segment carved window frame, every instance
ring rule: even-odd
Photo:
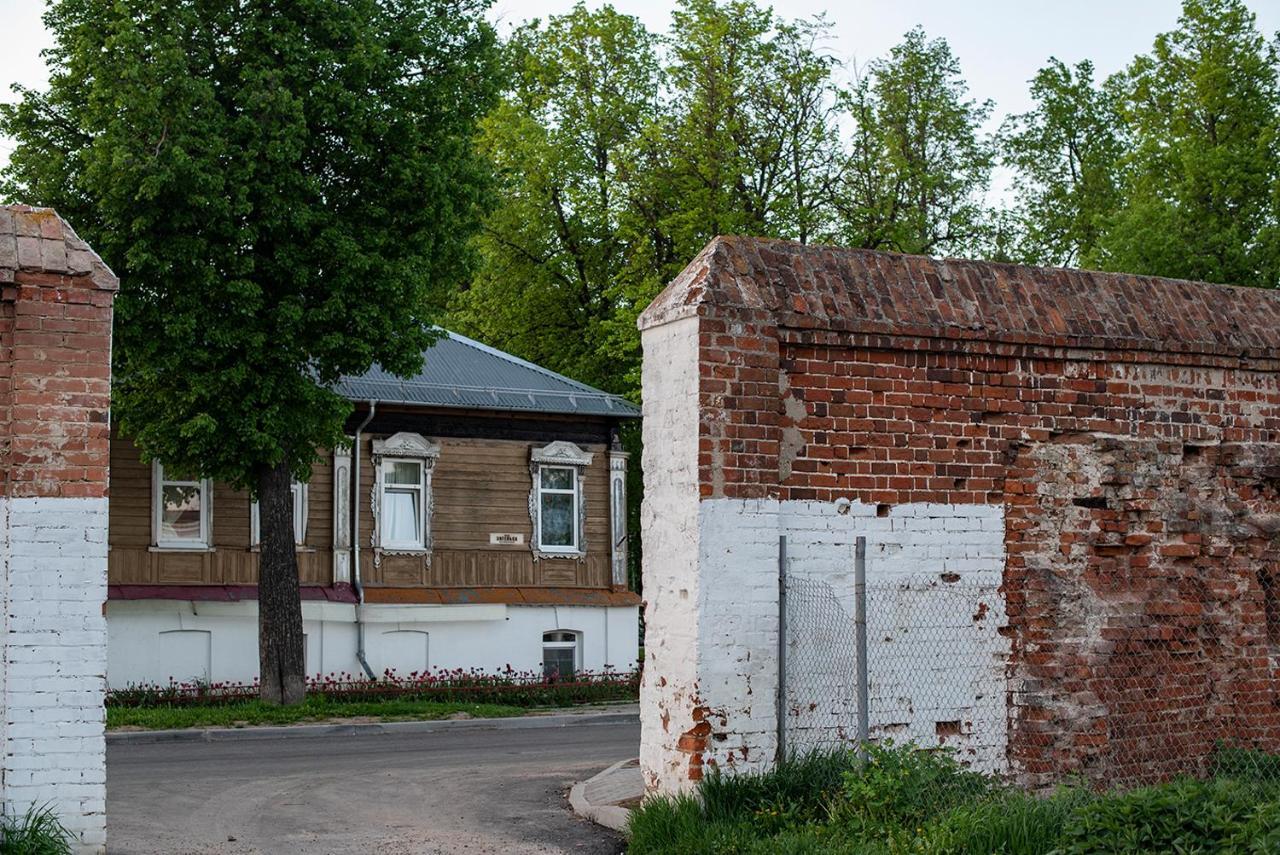
[[[544,446],[532,448],[530,459],[531,487],[529,498],[529,510],[532,527],[531,549],[536,560],[561,558],[582,559],[587,552],[586,529],[586,504],[585,475],[595,456],[566,441],[556,441]],[[553,468],[567,468],[574,472],[576,515],[576,545],[572,548],[543,546],[540,516],[541,506],[541,472],[544,467]]]
[[[372,444],[371,462],[374,468],[374,482],[371,497],[373,524],[370,535],[372,547],[375,551],[375,564],[382,554],[416,554],[429,556],[432,548],[432,534],[433,496],[432,481],[433,471],[440,454],[440,445],[418,434],[409,432],[399,432],[385,439],[373,439]],[[397,460],[413,461],[420,464],[422,473],[422,544],[407,547],[402,544],[382,544],[382,513],[384,486],[384,463]]]
[[[305,547],[309,513],[309,483],[292,479],[291,483],[293,524],[295,543],[296,547]],[[260,506],[258,500],[254,499],[251,503],[250,514],[250,542],[252,548],[260,548],[261,537]]]

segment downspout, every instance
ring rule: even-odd
[[[365,637],[365,626],[362,613],[365,596],[361,579],[360,558],[360,537],[359,530],[361,482],[360,456],[361,442],[361,433],[374,417],[377,401],[370,398],[368,415],[355,431],[353,447],[353,475],[352,480],[354,497],[352,503],[353,512],[352,531],[352,578],[357,600],[355,608],[357,635],[357,643],[356,658],[369,680],[377,679],[366,658]]]

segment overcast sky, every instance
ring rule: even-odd
[[[806,17],[825,11],[833,26],[832,50],[844,61],[861,64],[886,52],[909,28],[921,24],[929,35],[946,37],[960,61],[973,95],[996,102],[996,117],[1028,109],[1027,80],[1053,55],[1069,63],[1091,58],[1102,75],[1121,69],[1136,53],[1148,51],[1156,34],[1174,27],[1181,4],[1176,0],[896,0],[792,0],[775,5],[785,16]],[[46,78],[40,51],[50,43],[40,19],[44,0],[0,0],[0,99],[12,100],[11,83],[38,87]],[[573,6],[573,0],[495,0],[491,15],[503,32],[524,19],[561,13]],[[652,31],[667,31],[672,0],[614,0],[615,9],[639,17]],[[1271,37],[1280,29],[1280,0],[1248,0],[1264,33]],[[12,145],[0,137],[0,162]],[[587,0],[590,6],[600,5],[599,0]]]

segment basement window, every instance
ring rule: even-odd
[[[549,680],[563,680],[572,679],[580,668],[581,660],[581,633],[568,630],[558,630],[543,633],[543,669],[544,677]]]
[[[294,480],[291,484],[294,535],[296,545],[301,546],[305,544],[308,513],[308,487],[306,483]],[[251,545],[257,547],[261,543],[259,502],[255,500],[251,504]]]
[[[212,484],[209,479],[182,480],[167,476],[161,463],[153,463],[152,515],[153,541],[156,547],[168,549],[208,549],[210,541],[210,531]]]

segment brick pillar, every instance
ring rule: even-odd
[[[702,286],[708,270],[721,265],[724,239],[712,243],[642,316],[644,501],[642,515],[646,656],[641,697],[641,765],[649,790],[671,794],[689,790],[711,768],[758,771],[771,763],[776,749],[776,725],[777,571],[780,392],[777,326],[769,312],[713,305]]]
[[[78,839],[78,852],[105,852],[105,767],[103,698],[106,664],[107,507],[111,316],[117,278],[53,210],[5,205],[0,208],[0,462],[0,588],[3,592],[5,622],[0,640],[0,729],[0,805],[6,814],[22,814],[30,805],[50,805]]]

